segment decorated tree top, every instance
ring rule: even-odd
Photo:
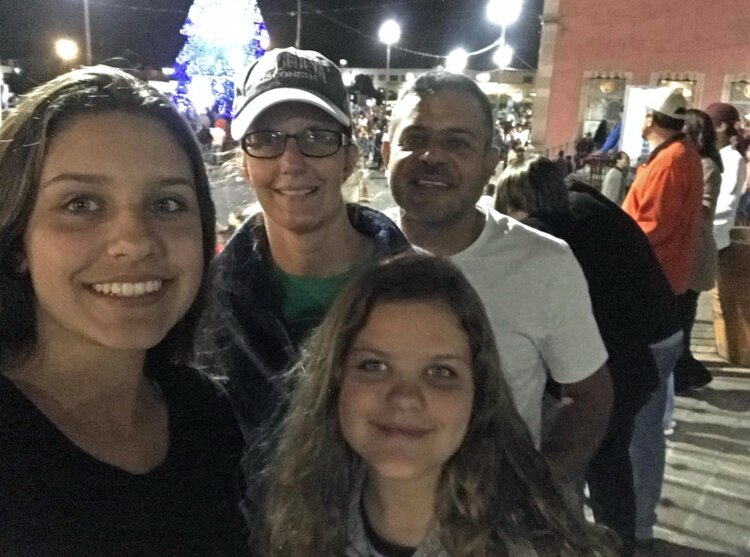
[[[214,108],[219,114],[227,115],[231,109],[233,90],[232,78],[237,71],[262,55],[268,42],[268,33],[256,0],[195,0],[189,11],[181,32],[187,39],[175,62],[175,75],[179,84],[175,100],[180,104],[190,97],[191,82],[197,85],[200,80],[204,89],[209,82],[214,98]]]

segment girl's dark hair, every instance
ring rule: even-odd
[[[265,557],[307,557],[311,555],[344,556],[347,543],[347,513],[364,470],[364,461],[348,446],[339,426],[338,403],[347,354],[358,333],[364,328],[376,304],[387,302],[423,302],[441,304],[455,315],[469,339],[475,393],[468,430],[457,452],[444,464],[437,488],[435,514],[441,542],[448,554],[454,557],[497,557],[508,555],[505,540],[531,540],[555,548],[555,555],[613,555],[599,530],[594,530],[577,520],[567,505],[544,459],[534,447],[529,433],[515,407],[509,388],[503,377],[492,329],[481,301],[463,274],[449,260],[409,253],[387,261],[355,280],[339,295],[321,325],[308,342],[301,361],[291,374],[296,384],[289,411],[283,423],[277,452],[267,474],[269,480],[262,543]]]
[[[191,355],[194,334],[207,291],[208,269],[215,247],[215,211],[200,149],[189,125],[167,98],[146,83],[120,70],[104,66],[95,66],[72,71],[38,87],[29,93],[13,111],[0,128],[0,372],[20,365],[34,348],[36,342],[35,299],[30,276],[20,269],[24,249],[23,240],[37,196],[40,175],[50,141],[59,128],[77,116],[115,111],[119,111],[156,120],[164,126],[180,145],[190,161],[194,177],[202,229],[203,277],[196,299],[186,314],[158,345],[147,351],[147,367],[167,362],[187,363]]]
[[[693,142],[696,146],[702,158],[710,158],[716,163],[720,171],[723,172],[723,167],[722,160],[716,145],[716,132],[712,121],[710,117],[706,112],[696,109],[687,109],[683,131]]]
[[[623,151],[618,151],[613,155],[612,160],[612,164],[614,165],[615,164],[621,160],[626,157],[629,159],[629,156],[627,152]]]

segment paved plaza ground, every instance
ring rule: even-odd
[[[750,369],[732,365],[718,356],[715,349],[709,295],[703,294],[700,301],[698,319],[693,336],[693,353],[710,368],[715,378],[708,386],[687,396],[677,397],[675,415],[677,423],[674,434],[669,438],[664,488],[658,511],[659,522],[656,530],[658,554],[677,557],[750,556]]]

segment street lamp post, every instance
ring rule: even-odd
[[[90,27],[89,6],[88,0],[83,0],[84,18],[85,44],[85,59],[87,65],[92,65],[92,58],[91,35]]]
[[[301,0],[297,0],[296,23],[296,35],[295,46],[297,49],[301,49],[301,41],[302,19],[302,4]]]
[[[394,20],[387,20],[380,27],[378,35],[380,41],[386,44],[386,100],[388,100],[388,93],[390,89],[390,54],[391,46],[399,41],[401,34],[401,30],[399,24]]]

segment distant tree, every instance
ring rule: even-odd
[[[178,106],[187,110],[199,97],[202,104],[212,99],[212,106],[197,106],[198,109],[211,108],[219,115],[230,116],[234,94],[232,81],[234,73],[262,55],[268,42],[268,33],[256,0],[195,0],[180,33],[188,38],[175,61],[174,68],[178,86],[174,99]]]

